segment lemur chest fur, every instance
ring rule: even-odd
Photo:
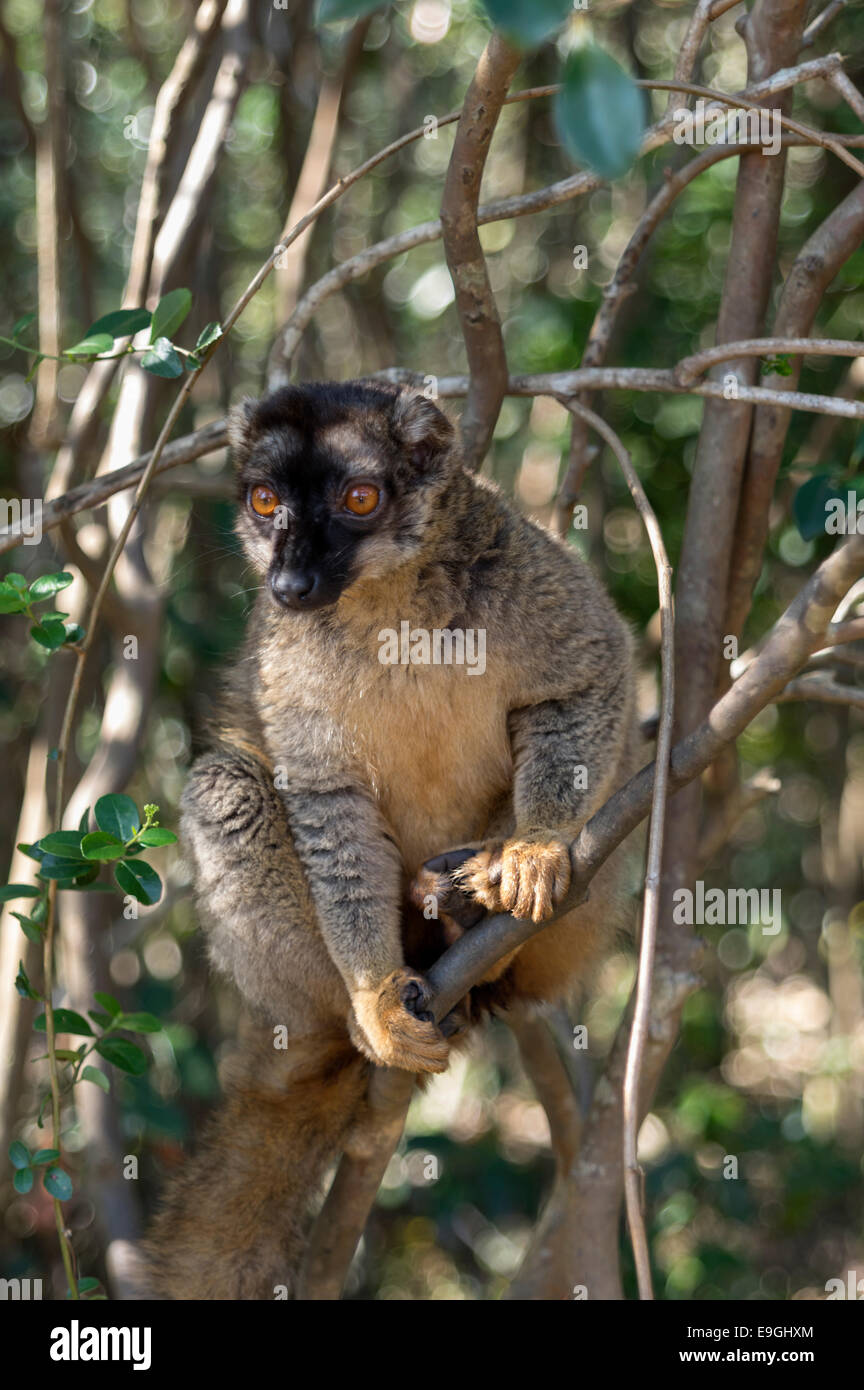
[[[339,651],[317,646],[294,649],[294,660],[286,663],[278,686],[269,693],[270,754],[275,766],[280,763],[280,724],[286,729],[285,742],[290,742],[290,725],[299,720],[320,721],[339,743],[322,749],[325,756],[336,756],[372,791],[401,854],[406,873],[412,876],[425,860],[455,845],[484,835],[491,811],[512,785],[513,767],[507,725],[508,702],[505,675],[489,660],[483,673],[471,674],[468,665],[379,662],[377,640],[370,660],[355,664],[350,682],[339,670]]]
[[[358,754],[367,768],[378,802],[400,848],[407,872],[413,875],[426,859],[456,844],[476,839],[485,833],[491,810],[512,782],[512,763],[503,693],[488,673],[471,677],[465,669],[402,665],[383,667],[381,675],[362,695],[351,701],[346,711]]]

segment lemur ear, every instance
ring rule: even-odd
[[[445,415],[426,397],[408,389],[400,392],[394,404],[393,419],[395,431],[400,441],[410,449],[418,460],[424,462],[449,452],[453,441],[454,433],[452,425]]]
[[[259,431],[255,420],[258,402],[250,397],[245,397],[228,412],[227,425],[228,438],[235,466],[240,467],[248,457]]]

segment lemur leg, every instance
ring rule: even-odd
[[[294,1297],[310,1222],[310,1207],[330,1161],[340,1148],[361,1108],[370,1065],[352,1048],[344,1032],[290,1037],[284,1050],[275,1051],[270,1027],[251,1024],[226,1068],[223,1103],[210,1119],[196,1153],[167,1185],[162,1204],[144,1246],[149,1297],[173,1300],[269,1300]]]
[[[148,1256],[150,1296],[172,1299],[267,1299],[292,1294],[303,1252],[310,1200],[354,1119],[365,1090],[368,1064],[350,1041],[348,994],[319,934],[303,870],[293,848],[285,809],[274,791],[266,768],[254,757],[222,751],[207,755],[195,765],[184,795],[183,834],[195,864],[197,886],[210,952],[217,966],[232,976],[258,1015],[244,1027],[239,1046],[224,1071],[224,1100],[207,1124],[197,1152],[170,1181],[144,1250]]]
[[[182,838],[194,862],[197,899],[214,966],[234,980],[244,1000],[277,1023],[287,1024],[289,1015],[297,1027],[311,1029],[321,1020],[346,1023],[350,1010],[347,992],[320,934],[306,876],[295,849],[284,804],[274,786],[271,772],[259,759],[232,749],[221,749],[205,755],[194,765],[183,795]]]

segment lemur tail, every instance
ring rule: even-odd
[[[294,1296],[309,1225],[308,1209],[364,1095],[369,1064],[356,1052],[345,1033],[290,1038],[284,1052],[274,1049],[272,1032],[252,1030],[243,1040],[227,1071],[223,1104],[210,1120],[197,1151],[170,1184],[143,1248],[147,1268],[145,1297],[172,1300],[269,1300]]]

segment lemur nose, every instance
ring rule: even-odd
[[[288,569],[279,571],[271,580],[271,587],[274,594],[277,599],[288,606],[294,606],[308,600],[312,595],[317,585],[317,576],[301,570]]]

